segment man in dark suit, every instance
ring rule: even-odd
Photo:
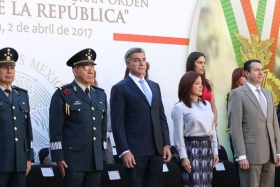
[[[146,67],[146,58],[144,50],[140,48],[131,48],[125,55],[125,60],[126,64],[129,69],[129,76],[112,87],[110,100],[111,112],[111,120],[112,128],[117,150],[117,152],[122,159],[126,168],[127,182],[127,187],[140,187],[144,186],[149,187],[162,187],[162,174],[163,162],[169,162],[171,157],[170,148],[169,130],[162,102],[160,89],[158,84],[150,80],[144,78]]]
[[[71,83],[59,88],[52,97],[50,108],[49,130],[50,132],[51,154],[53,161],[57,162],[62,178],[61,177],[62,186],[67,187],[90,187],[99,187],[101,179],[101,172],[103,169],[103,157],[102,152],[103,148],[106,148],[107,118],[106,114],[107,106],[106,94],[103,89],[91,85],[94,75],[94,61],[96,58],[96,54],[94,50],[90,49],[84,49],[76,54],[68,60],[67,65],[72,67],[72,71],[76,79]]]
[[[235,153],[234,157],[237,158],[240,167],[239,168],[240,181],[241,187],[273,187],[274,185],[275,166],[280,166],[280,137],[279,128],[272,92],[260,87],[262,81],[264,76],[262,64],[259,60],[248,60],[244,65],[244,69],[247,79],[247,83],[242,86],[235,89],[229,95],[228,113],[229,119],[229,123],[232,124],[230,129]]]
[[[18,56],[17,51],[12,48],[4,48],[0,50],[0,162],[0,187],[25,187],[26,183],[26,177],[31,168],[31,163],[34,159],[34,154],[32,144],[33,139],[28,95],[27,90],[11,85],[15,77],[15,67]]]

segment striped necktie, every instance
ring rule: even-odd
[[[257,93],[258,91],[259,102],[263,112],[266,118],[267,114],[267,109],[266,102],[262,94],[261,95],[261,90],[260,89],[256,89]]]

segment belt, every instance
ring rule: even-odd
[[[210,137],[209,136],[205,136],[203,137],[186,137],[184,138],[186,142],[187,141],[197,141],[210,140]]]

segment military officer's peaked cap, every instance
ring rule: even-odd
[[[0,52],[0,66],[15,66],[16,64],[17,59],[18,61],[18,54],[16,50],[12,48],[8,47],[1,49]]]
[[[90,64],[97,65],[94,62],[96,58],[96,54],[94,50],[90,48],[85,48],[87,49],[84,49],[77,53],[68,60],[66,64],[67,64],[67,66],[73,67],[77,65],[83,65]]]

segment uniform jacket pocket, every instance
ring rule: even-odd
[[[82,150],[83,139],[79,138],[64,138],[63,145],[63,149],[66,150]]]
[[[105,104],[101,103],[97,103],[97,106],[98,110],[102,111],[103,112],[107,111],[106,110]]]
[[[82,123],[86,121],[86,119],[88,119],[86,114],[87,114],[86,112],[87,108],[85,104],[80,104],[82,105],[70,105],[70,108],[71,112],[69,118],[72,121],[78,124]]]
[[[28,108],[25,102],[21,102],[23,103],[19,103],[20,111],[20,118],[23,123],[25,123],[26,119],[27,121]]]

